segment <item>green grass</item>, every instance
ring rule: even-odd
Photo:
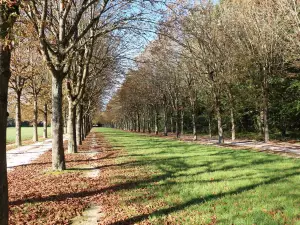
[[[117,162],[126,173],[115,175],[121,187],[117,191],[121,198],[120,208],[127,212],[132,223],[139,223],[146,219],[153,224],[230,224],[251,225],[300,224],[300,163],[299,159],[286,158],[281,156],[247,150],[236,150],[214,146],[199,145],[146,136],[105,128],[98,128],[97,131],[102,132],[108,141],[110,141],[114,148],[125,150],[126,154],[117,158]],[[125,185],[131,176],[135,177],[136,181],[134,187],[129,188]],[[149,209],[149,213],[142,213],[137,208]]]
[[[22,127],[21,130],[22,136],[21,134],[22,141],[29,140],[33,138],[33,127]],[[16,131],[14,127],[8,127],[7,130],[7,138],[6,143],[8,144],[15,143],[15,141]],[[43,135],[43,127],[38,127],[38,133],[39,137],[42,137]],[[50,138],[51,134],[51,127],[48,127],[48,135]]]

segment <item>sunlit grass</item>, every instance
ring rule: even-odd
[[[121,184],[131,181],[137,181],[135,188],[118,190],[121,201],[120,206],[134,222],[138,223],[147,220],[154,224],[203,224],[259,224],[263,225],[274,224],[300,224],[300,164],[299,159],[292,159],[270,154],[246,150],[235,150],[214,146],[209,146],[186,143],[158,138],[144,136],[106,128],[97,129],[102,132],[115,148],[123,148],[127,154],[117,158],[117,163],[122,165],[125,174],[116,174],[113,182]],[[138,208],[147,209],[147,213],[142,213]]]
[[[21,128],[22,136],[21,134],[22,141],[29,140],[33,138],[33,127],[23,127]],[[15,139],[16,133],[15,127],[8,127],[7,130],[7,138],[6,143],[8,144],[15,143]],[[43,127],[38,127],[38,133],[39,137],[42,137],[43,135]],[[48,127],[48,135],[50,138],[51,134],[51,127]]]

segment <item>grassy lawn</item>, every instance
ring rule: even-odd
[[[246,150],[235,150],[212,146],[199,145],[151,137],[105,128],[97,128],[112,145],[116,149],[120,149],[121,154],[116,158],[115,173],[110,182],[120,186],[115,192],[119,197],[118,211],[126,214],[126,220],[122,219],[123,223],[162,224],[250,224],[262,225],[289,224],[300,224],[300,159],[285,158],[280,156]],[[133,182],[133,187],[126,185]]]
[[[22,141],[28,140],[33,138],[33,128],[31,127],[23,127],[21,128],[22,136]],[[16,132],[14,127],[8,127],[7,130],[7,144],[15,143],[15,134]],[[38,133],[39,137],[42,137],[43,135],[43,127],[38,127]],[[51,127],[48,127],[48,135],[51,136]]]

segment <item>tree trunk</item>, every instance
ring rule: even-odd
[[[9,79],[11,74],[10,71],[10,59],[11,57],[10,48],[3,43],[4,41],[3,38],[0,42],[0,225],[8,225],[8,190],[7,173],[6,150],[6,138],[7,116],[8,116],[7,109],[8,85]],[[3,22],[1,14],[0,19],[0,27]],[[1,26],[0,32],[3,34],[3,29]]]
[[[38,118],[38,107],[37,96],[34,96],[34,110],[33,115],[34,113],[33,124],[33,142],[37,142],[38,140],[38,129],[37,125],[38,121],[37,122]]]
[[[260,110],[259,115],[257,119],[258,125],[259,133],[261,136],[262,138],[263,136],[264,130],[263,125],[264,121],[263,121],[264,119],[263,114],[264,116],[263,110]]]
[[[269,142],[269,133],[268,118],[268,108],[266,103],[264,103],[264,112],[263,110],[264,114],[263,116],[264,120],[264,142],[267,142],[265,143]],[[268,101],[264,99],[264,102]]]
[[[133,122],[134,128],[134,132],[138,131],[137,130],[137,122],[134,118]]]
[[[83,121],[82,119],[83,122],[83,126],[82,124],[83,133],[82,131],[83,135],[83,139],[87,138],[86,137],[86,117],[87,116],[83,115]]]
[[[140,116],[138,112],[137,117],[137,130],[140,134],[141,129],[140,122]]]
[[[264,140],[266,143],[269,142],[269,134],[268,117],[268,83],[266,75],[264,77],[263,94],[263,112],[264,130]]]
[[[195,113],[193,109],[192,116],[192,121],[193,135],[193,140],[196,141],[197,139],[197,135],[196,122]]]
[[[234,110],[235,110],[233,98],[230,88],[228,86],[228,92],[230,104],[230,113],[231,123],[231,127],[232,141],[235,141],[236,130],[235,129],[235,125]]]
[[[90,131],[89,127],[90,123],[90,120],[88,119],[90,119],[88,115],[86,117],[86,137],[88,135]],[[113,125],[112,126],[113,128]]]
[[[81,114],[82,112],[81,108],[81,104],[78,104],[76,110],[77,110],[76,113],[76,137],[77,145],[82,145],[81,132],[81,116],[82,118]]]
[[[212,138],[212,134],[211,123],[211,116],[209,115],[208,119],[208,123],[209,135],[210,140]]]
[[[151,131],[151,122],[150,115],[147,121],[148,132],[150,135]]]
[[[224,142],[223,137],[222,121],[221,116],[220,110],[219,108],[215,111],[217,111],[217,115],[218,131],[218,143],[220,144]]]
[[[17,100],[16,107],[15,120],[16,136],[15,143],[17,147],[21,146],[22,145],[21,136],[21,104],[20,100],[21,96],[21,92],[19,91],[17,91]]]
[[[158,114],[159,113],[155,112],[155,122],[154,120],[155,124],[155,134],[158,135]]]
[[[146,120],[144,115],[143,118],[143,128],[142,132],[145,133],[146,129]]]
[[[81,113],[80,112],[81,117],[80,115],[81,119],[80,117],[81,129],[81,141],[84,141],[85,138],[84,133],[84,118],[83,111],[83,107],[84,106],[80,105]]]
[[[52,166],[53,170],[65,170],[66,168],[65,163],[65,159],[63,145],[63,126],[62,105],[62,81],[63,81],[61,77],[58,77],[52,76],[52,124],[51,122],[52,128]]]
[[[43,128],[43,138],[46,138],[44,139],[48,138],[47,126],[48,126],[47,122],[48,110],[47,104],[44,104],[44,113]]]
[[[215,106],[217,119],[218,127],[218,142],[219,144],[224,143],[223,136],[222,120],[221,116],[220,107],[220,101],[219,97],[215,92]]]
[[[74,107],[71,99],[68,99],[69,106],[68,119],[68,153],[75,153],[77,152],[76,135],[76,107]]]
[[[181,135],[185,134],[184,133],[184,112],[185,111],[181,110]]]
[[[175,128],[176,136],[178,139],[180,136],[179,125],[180,121],[178,112],[176,112]]]
[[[167,123],[167,111],[168,110],[164,109],[164,136],[168,136]]]
[[[173,120],[173,116],[171,115],[170,119],[171,133],[174,133]]]
[[[67,122],[67,111],[65,108],[64,112],[64,116],[63,120],[64,126],[64,134],[67,134],[68,133]]]
[[[236,135],[235,128],[235,122],[234,113],[234,109],[232,106],[230,110],[231,116],[231,126],[232,140],[233,142],[235,139],[235,133]]]

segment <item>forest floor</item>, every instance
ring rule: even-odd
[[[90,134],[79,148],[79,154],[66,154],[66,163],[68,170],[61,172],[51,172],[51,151],[47,151],[38,158],[27,165],[16,166],[8,173],[9,185],[10,217],[10,224],[97,224],[106,225],[129,224],[211,224],[262,224],[266,225],[281,224],[300,224],[300,186],[300,160],[247,150],[225,148],[212,145],[202,145],[148,136],[105,128],[94,128]]]

